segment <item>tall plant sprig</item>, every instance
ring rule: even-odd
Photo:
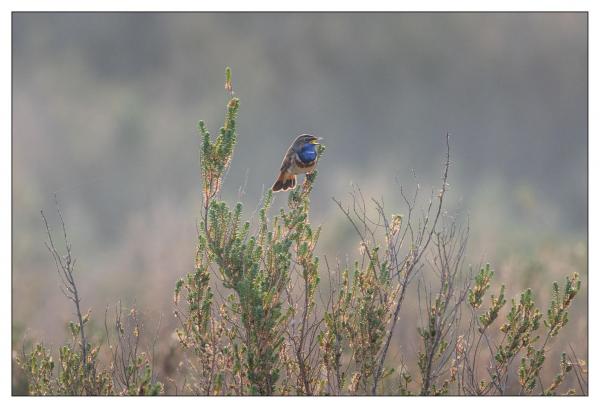
[[[192,393],[210,395],[221,392],[225,371],[217,372],[218,365],[233,366],[232,360],[236,354],[233,350],[221,347],[221,337],[232,336],[226,329],[223,319],[219,319],[214,310],[214,294],[210,284],[211,272],[219,252],[211,250],[218,246],[217,237],[219,224],[215,219],[223,209],[225,203],[220,204],[216,201],[220,193],[224,176],[230,164],[237,139],[236,128],[236,120],[240,99],[233,97],[230,70],[227,66],[225,88],[229,94],[224,123],[215,139],[212,139],[204,121],[198,121],[198,131],[201,139],[200,162],[202,189],[202,206],[198,234],[194,271],[176,282],[174,301],[176,306],[175,315],[179,320],[181,326],[176,332],[179,340],[184,349],[192,351],[197,360],[193,366],[196,372],[195,383],[189,386]],[[181,292],[187,293],[185,308],[179,308]],[[232,367],[231,375],[235,377],[235,371]],[[242,386],[240,378],[239,393]],[[238,209],[241,214],[241,204]],[[221,309],[220,313],[227,312]]]
[[[316,174],[309,175],[303,184],[290,193],[289,208],[270,220],[269,212],[273,197],[270,191],[265,195],[255,230],[249,221],[242,221],[244,207],[239,203],[232,207],[220,198],[223,179],[232,158],[237,137],[236,120],[240,101],[233,96],[230,69],[226,73],[226,90],[230,93],[224,125],[213,141],[202,120],[198,127],[202,141],[200,164],[202,172],[203,200],[196,260],[196,271],[177,282],[174,298],[178,301],[183,290],[187,293],[186,310],[177,310],[182,326],[178,333],[181,343],[199,357],[203,382],[200,392],[208,394],[219,392],[227,393],[271,395],[275,393],[280,375],[284,340],[290,340],[288,324],[296,309],[284,305],[286,291],[290,286],[290,274],[298,263],[302,268],[308,294],[305,303],[310,311],[318,278],[318,263],[313,255],[319,231],[313,232],[308,222],[309,196]],[[293,348],[299,366],[307,365],[306,324],[307,318],[303,318],[303,328]],[[216,317],[211,279],[214,275],[217,279],[216,284],[222,286],[229,294],[223,298]],[[300,369],[304,393],[311,393],[312,387],[307,369]],[[227,370],[216,370],[218,360],[226,362]]]

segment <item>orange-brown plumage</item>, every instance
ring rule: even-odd
[[[273,192],[282,191],[286,191],[295,187],[296,183],[296,176],[285,171],[281,171],[279,176],[272,188]]]

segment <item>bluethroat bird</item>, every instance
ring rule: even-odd
[[[273,192],[282,191],[286,191],[292,189],[296,186],[296,175],[304,173],[309,173],[313,171],[316,166],[318,158],[317,147],[321,139],[309,134],[304,134],[297,137],[288,150],[284,157],[280,170],[279,176],[272,188]]]

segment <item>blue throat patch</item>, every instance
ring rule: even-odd
[[[302,147],[302,148],[298,154],[299,157],[301,161],[305,164],[307,164],[315,160],[317,156],[316,145],[308,143]]]

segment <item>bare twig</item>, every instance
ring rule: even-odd
[[[46,230],[48,238],[48,242],[46,242],[46,246],[54,259],[58,274],[61,280],[62,286],[60,286],[62,292],[69,300],[73,302],[79,326],[79,331],[82,351],[81,360],[84,371],[88,372],[87,359],[88,342],[85,333],[84,318],[81,312],[81,300],[75,280],[74,276],[75,260],[72,255],[71,246],[68,236],[63,216],[59,206],[58,201],[55,194],[54,199],[59,218],[66,250],[66,255],[61,255],[54,243],[50,227],[43,211],[40,211]]]
[[[450,152],[449,134],[446,135],[446,155],[442,177],[442,186],[438,196],[438,205],[433,222],[429,230],[426,229],[429,221],[429,212],[431,208],[431,202],[421,230],[416,240],[416,246],[410,250],[404,261],[402,266],[398,271],[399,275],[401,270],[405,270],[400,292],[389,330],[381,353],[379,357],[377,366],[374,375],[371,393],[375,396],[378,383],[381,376],[391,340],[398,318],[410,279],[415,267],[419,262],[428,247],[436,228],[443,206],[444,197],[447,190],[448,171],[450,164]],[[421,242],[426,238],[424,243]]]

